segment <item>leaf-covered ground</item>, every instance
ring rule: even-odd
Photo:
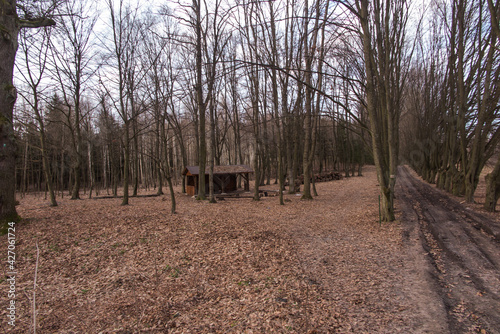
[[[364,176],[316,184],[320,195],[312,201],[302,201],[297,195],[286,195],[286,206],[280,206],[277,197],[266,197],[258,202],[247,199],[230,199],[211,204],[177,193],[178,209],[175,215],[170,214],[169,195],[147,198],[131,198],[129,207],[120,206],[120,199],[59,200],[59,207],[53,208],[41,197],[29,196],[21,200],[18,210],[25,220],[16,226],[16,265],[18,274],[16,284],[16,327],[7,325],[7,283],[3,275],[1,282],[0,307],[0,327],[12,333],[26,333],[31,331],[33,283],[38,242],[39,254],[36,300],[38,333],[305,333],[418,332],[420,318],[405,286],[405,278],[411,266],[405,259],[399,222],[378,224],[378,190],[374,167],[366,167]],[[7,235],[0,238],[0,256],[3,264],[2,272],[7,273]]]

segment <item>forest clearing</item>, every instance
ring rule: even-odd
[[[500,333],[500,215],[496,213],[500,189],[500,0],[189,0],[167,1],[121,0],[0,0],[0,257],[2,261],[0,326],[14,333],[332,333]]]
[[[168,196],[131,198],[130,206],[119,206],[120,199],[61,200],[58,208],[49,207],[47,200],[29,194],[18,208],[25,220],[16,226],[18,319],[12,333],[29,333],[32,322],[32,296],[38,243],[39,255],[36,300],[39,333],[262,333],[269,332],[304,333],[386,333],[463,332],[498,333],[498,328],[486,326],[499,320],[497,308],[486,323],[474,309],[453,309],[453,315],[460,315],[462,327],[457,327],[445,313],[440,293],[432,289],[435,283],[427,276],[434,269],[423,265],[430,257],[415,245],[410,230],[416,226],[398,219],[408,214],[401,201],[396,201],[398,221],[379,225],[378,206],[378,187],[374,167],[367,166],[363,176],[316,184],[320,195],[313,201],[304,201],[295,195],[285,195],[286,205],[280,206],[277,197],[265,197],[257,202],[250,199],[229,199],[213,204],[177,192],[178,214],[170,214]],[[6,308],[1,309],[1,328],[7,328]],[[0,254],[6,254],[6,236],[2,236]],[[498,221],[499,214],[489,214],[488,219]],[[496,252],[497,273],[500,259]],[[7,296],[2,295],[2,306]]]

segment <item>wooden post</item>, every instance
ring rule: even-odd
[[[245,173],[245,177],[244,188],[245,191],[249,191],[249,174],[247,173]]]

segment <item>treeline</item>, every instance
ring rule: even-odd
[[[153,129],[154,121],[146,114],[142,114],[138,123],[141,132],[138,136],[138,151],[131,150],[132,162],[132,174],[130,180],[132,195],[140,194],[141,189],[151,190],[156,189],[157,194],[163,194],[165,187],[165,180],[160,167],[165,163],[171,169],[174,184],[182,185],[185,190],[181,173],[186,165],[196,165],[198,155],[196,149],[197,144],[193,122],[187,115],[182,117],[177,125],[167,125],[168,133],[166,142],[157,142]],[[124,149],[122,139],[124,129],[122,124],[109,112],[109,106],[90,110],[91,106],[87,104],[83,109],[86,115],[83,119],[82,136],[81,179],[79,196],[120,196],[119,188],[123,186]],[[45,108],[44,122],[45,126],[45,152],[54,192],[61,197],[71,196],[75,185],[75,167],[77,163],[74,134],[66,123],[65,105],[58,96],[54,95]],[[318,129],[318,149],[315,156],[314,169],[315,173],[334,170],[341,171],[347,177],[361,174],[363,164],[372,162],[369,152],[363,149],[364,144],[350,132],[344,121],[336,122],[325,116],[320,122]],[[44,170],[38,125],[29,116],[29,107],[25,105],[27,117],[17,131],[18,151],[16,179],[18,190],[22,196],[29,192],[48,193]],[[231,121],[231,116],[221,114],[217,119],[216,131],[215,164],[252,164],[254,154],[252,125],[243,119],[236,124]],[[274,124],[268,119],[266,138],[262,141],[263,149],[259,162],[260,174],[260,185],[267,185],[277,183],[276,160],[276,142]],[[291,158],[296,160],[302,156],[301,139],[295,133],[283,145],[291,149]],[[165,157],[157,154],[157,144],[160,144],[160,153],[165,149],[169,155]],[[301,173],[300,161],[296,161],[297,170],[294,177],[298,178]],[[181,138],[175,134],[182,130]]]
[[[428,182],[436,183],[438,187],[456,195],[465,196],[466,201],[473,202],[480,175],[488,160],[497,164],[487,178],[487,192],[485,206],[487,210],[494,211],[496,203],[500,195],[500,156],[497,149],[500,138],[499,115],[500,84],[499,19],[498,1],[460,1],[432,3],[433,14],[428,23],[429,34],[418,39],[418,62],[409,73],[408,108],[404,117],[403,148],[404,156],[411,164]]]
[[[345,75],[349,75],[347,40],[341,41],[346,54],[337,55],[339,35],[330,29],[328,19],[332,15],[327,2],[316,2],[309,8],[296,1],[239,4],[235,8],[219,2],[207,5],[196,2],[145,10],[126,3],[109,1],[100,12],[90,3],[75,1],[58,10],[75,15],[61,15],[55,27],[36,32],[24,31],[21,41],[17,60],[19,91],[23,98],[16,106],[16,130],[19,147],[16,178],[18,191],[47,191],[56,205],[56,194],[64,195],[66,191],[73,199],[102,192],[118,196],[118,188],[125,187],[124,204],[128,201],[128,187],[135,196],[141,188],[153,188],[162,194],[165,181],[183,182],[180,174],[186,165],[215,164],[247,164],[254,167],[258,186],[278,181],[280,169],[291,185],[304,171],[304,154],[308,161],[306,173],[339,170],[347,176],[361,173],[361,166],[371,159],[365,144],[369,140],[368,133],[353,117],[366,118],[360,102],[353,98],[346,81],[340,81],[337,68],[326,69],[325,60],[341,62]],[[324,89],[344,103],[339,104],[311,91],[307,85]],[[306,46],[319,50],[305,60]],[[312,40],[304,44],[304,36],[312,34],[307,29],[314,29]],[[101,20],[107,24],[107,28],[96,28]],[[279,73],[270,63],[283,68]]]

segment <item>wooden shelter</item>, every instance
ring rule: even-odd
[[[249,174],[254,172],[251,168],[245,165],[227,165],[223,166],[214,166],[214,193],[224,193],[237,191],[237,178],[239,174],[244,180],[244,190],[249,192]],[[186,166],[182,174],[186,179],[186,193],[193,196],[198,194],[199,178],[199,166]],[[205,172],[205,191],[208,195],[209,189],[209,168],[207,165]]]

